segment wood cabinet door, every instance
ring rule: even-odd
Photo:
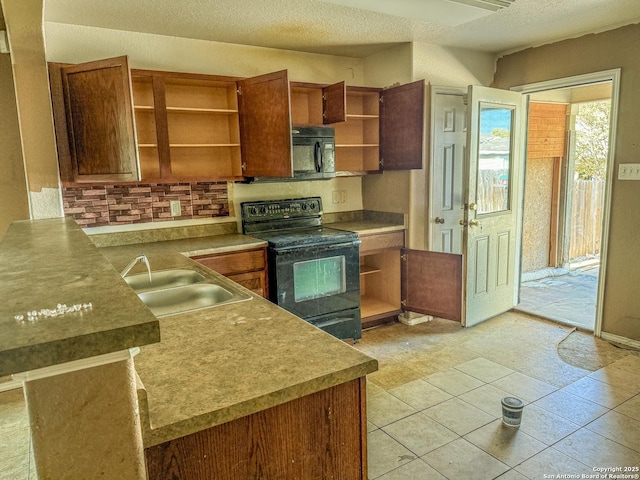
[[[403,309],[456,321],[461,321],[463,313],[463,274],[462,255],[429,251],[403,249],[401,259]]]
[[[328,124],[337,123],[346,121],[346,90],[345,81],[327,86],[322,89],[323,111],[323,123]]]
[[[137,181],[140,177],[134,125],[130,74],[127,56],[75,65],[61,68],[61,78],[73,182]]]
[[[287,71],[282,71],[237,81],[239,89],[238,96],[241,144],[243,175],[247,177],[293,177],[293,170],[289,82]]]
[[[417,169],[422,168],[423,158],[424,112],[424,79],[409,84],[391,88],[384,90],[381,95],[380,114],[380,156],[383,170]]]

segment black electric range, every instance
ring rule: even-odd
[[[303,198],[250,202],[245,202],[241,205],[243,233],[268,241],[267,253],[268,264],[270,300],[338,338],[358,340],[361,336],[359,269],[359,249],[360,241],[356,233],[329,228],[322,225],[322,202],[320,196]]]

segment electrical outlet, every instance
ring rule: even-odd
[[[170,202],[170,208],[171,216],[175,217],[177,216],[181,216],[181,207],[180,200],[173,200],[171,201]]]
[[[347,200],[347,192],[346,190],[342,190],[341,192],[340,190],[340,203],[345,203]]]
[[[625,163],[619,165],[618,180],[640,180],[640,163]]]
[[[340,192],[338,191],[332,191],[332,202],[333,204],[337,204],[340,203]]]

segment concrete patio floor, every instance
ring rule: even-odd
[[[520,292],[520,302],[517,306],[516,310],[545,318],[561,323],[590,331],[594,331],[595,319],[599,265],[593,265],[574,270],[546,269],[546,271],[523,275]]]

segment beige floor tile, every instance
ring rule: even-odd
[[[16,457],[15,456],[8,459],[0,459],[0,480],[29,480],[29,454]]]
[[[28,454],[30,442],[30,431],[28,426],[24,426],[19,423],[10,423],[6,425],[4,423],[0,425],[0,460],[6,458]]]
[[[619,368],[612,364],[596,371],[590,374],[589,377],[594,379],[632,392],[636,394],[640,393],[640,370],[634,371],[627,368]]]
[[[471,405],[457,398],[453,398],[423,411],[423,413],[459,435],[464,435],[494,420],[494,417]]]
[[[367,398],[368,398],[374,395],[385,392],[386,390],[382,387],[377,384],[369,378],[367,378],[366,389]]]
[[[382,475],[416,459],[416,457],[407,449],[381,430],[377,430],[368,434],[367,450],[368,452],[368,475],[371,480],[378,478]]]
[[[394,470],[378,478],[380,480],[447,480],[447,479],[426,463],[420,459],[417,459]]]
[[[513,370],[497,363],[491,361],[484,358],[478,358],[453,367],[458,370],[482,381],[489,383],[515,372]]]
[[[615,467],[634,466],[640,459],[640,453],[635,451],[596,433],[586,428],[583,428],[570,435],[553,446],[557,450],[591,467]]]
[[[517,428],[509,427],[503,425],[501,420],[497,420],[464,436],[464,438],[475,445],[507,465],[513,467],[543,450],[548,447],[545,444],[528,435]]]
[[[422,413],[418,413],[404,418],[387,426],[383,427],[383,430],[419,457],[460,437],[458,435]]]
[[[540,480],[552,478],[558,478],[557,475],[578,475],[577,479],[583,474],[587,475],[594,473],[592,468],[553,448],[548,448],[515,467],[515,470],[524,475],[531,480]]]
[[[605,413],[609,410],[602,406],[581,398],[562,390],[560,390],[549,395],[535,402],[534,405],[560,416],[572,422],[583,426]]]
[[[640,371],[640,354],[636,354],[630,353],[623,358],[609,365],[616,368],[626,369],[631,371],[636,372]]]
[[[430,375],[424,378],[428,382],[433,385],[452,395],[457,396],[484,385],[484,382],[452,368],[452,369]]]
[[[590,377],[586,377],[567,386],[563,390],[608,408],[612,409],[634,396],[633,392],[602,382]]]
[[[417,380],[389,390],[390,393],[404,402],[417,410],[422,410],[452,398],[451,395],[423,380]]]
[[[518,372],[516,372],[499,379],[490,384],[519,398],[526,402],[533,402],[557,390],[557,388],[553,386]]]
[[[367,431],[368,433],[377,429],[378,428],[376,425],[369,421],[367,421]]]
[[[520,430],[528,434],[547,445],[552,445],[580,428],[580,425],[574,423],[539,407],[533,404],[524,407],[521,420]]]
[[[486,480],[493,479],[498,476],[507,471],[509,467],[464,439],[461,438],[429,453],[421,458],[443,475],[450,479],[463,479]]]
[[[496,418],[502,418],[502,407],[501,400],[506,397],[511,395],[503,390],[488,384],[470,391],[458,397],[459,398],[489,414]]]
[[[616,412],[611,411],[587,425],[588,429],[606,437],[618,443],[634,450],[640,453],[640,421],[634,419]]]
[[[519,473],[515,470],[510,470],[496,478],[496,480],[529,480],[525,476]]]
[[[640,421],[640,395],[636,395],[614,409],[617,412],[626,415]]]
[[[380,365],[379,370],[368,375],[372,381],[387,390],[404,384],[418,379],[423,375],[409,368],[401,362],[398,363],[393,363]]]
[[[415,409],[400,400],[387,392],[383,392],[367,399],[367,419],[372,423],[378,427],[382,427],[410,415],[417,413]]]

